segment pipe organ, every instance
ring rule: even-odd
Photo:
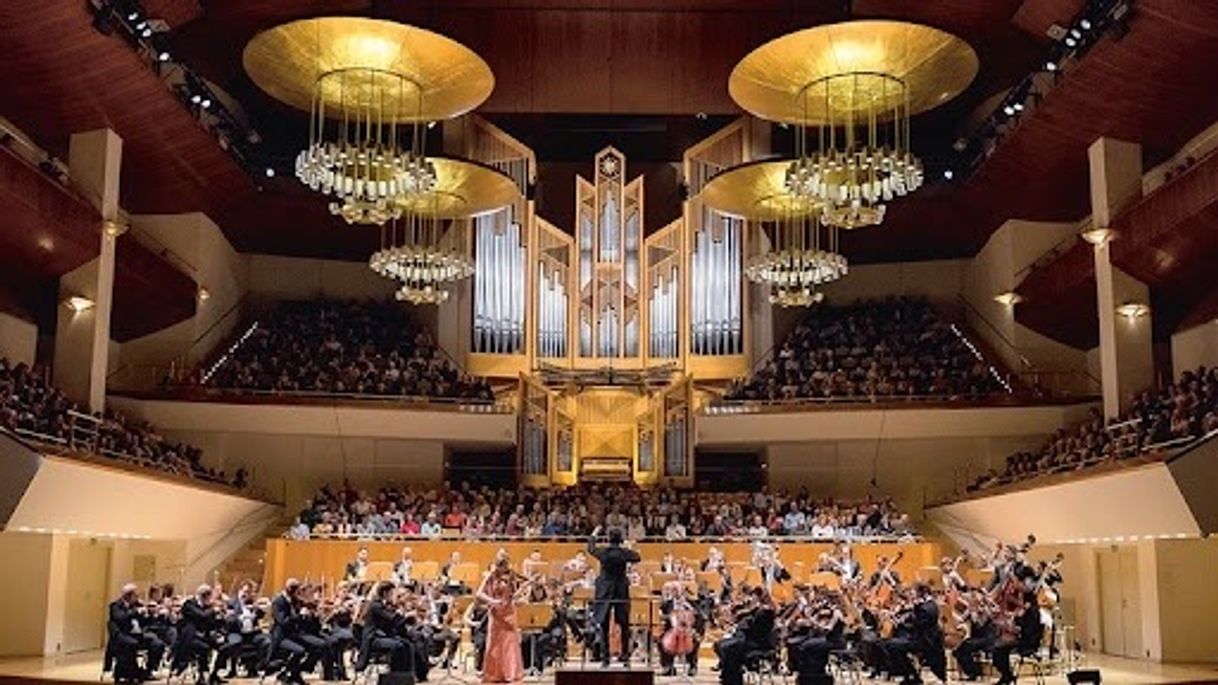
[[[643,177],[627,177],[627,158],[611,146],[595,155],[593,178],[576,177],[574,226],[560,228],[537,216],[526,186],[535,176],[532,152],[489,124],[475,124],[477,161],[511,172],[522,192],[517,204],[473,220],[476,268],[466,305],[471,331],[466,369],[475,374],[519,378],[517,452],[523,485],[571,484],[588,477],[628,477],[640,483],[693,483],[692,378],[732,378],[747,372],[749,290],[744,287],[743,268],[751,237],[742,221],[705,208],[699,198],[702,186],[718,172],[747,159],[748,128],[737,122],[692,148],[684,156],[685,179],[690,193],[680,217],[647,233],[644,226]],[[591,397],[617,408],[611,413],[588,410]]]
[[[491,214],[473,218],[475,236],[474,313],[473,351],[481,353],[508,354],[520,354],[524,352],[526,329],[525,304],[527,249],[521,224],[513,218],[514,207],[507,207]]]

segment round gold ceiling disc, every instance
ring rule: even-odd
[[[786,173],[794,159],[756,161],[731,168],[713,177],[703,188],[700,196],[703,203],[722,214],[737,218],[770,221],[799,217],[818,211],[821,207],[816,203],[792,196],[785,187]]]
[[[413,104],[392,118],[398,121],[433,121],[449,119],[473,110],[488,98],[494,86],[494,76],[484,60],[464,45],[437,33],[396,22],[358,17],[324,17],[294,21],[263,31],[250,40],[243,51],[243,65],[253,82],[274,98],[306,112],[311,111],[317,79],[323,74],[337,73],[402,75],[406,83],[416,86],[421,97],[410,97]],[[340,90],[326,87],[323,91],[325,110],[340,112]]]
[[[908,89],[910,115],[933,109],[959,95],[974,80],[979,68],[978,56],[967,42],[949,33],[924,25],[896,21],[862,20],[816,26],[779,37],[753,50],[736,65],[729,78],[729,93],[736,103],[751,114],[767,120],[808,125],[825,123],[824,105],[815,98],[816,89],[810,85],[828,78],[848,74],[886,74],[904,82]],[[801,95],[806,92],[812,95],[806,99]]]
[[[436,186],[432,192],[415,196],[406,196],[396,200],[396,205],[411,213],[446,218],[467,218],[492,212],[512,204],[518,197],[517,187],[510,177],[490,167],[464,160],[442,157],[427,157],[436,172]]]

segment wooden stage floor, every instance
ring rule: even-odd
[[[1218,683],[1218,664],[1191,665],[1162,664],[1092,654],[1086,656],[1084,666],[1091,668],[1100,668],[1104,685],[1183,685],[1197,683]],[[58,657],[34,658],[0,658],[0,683],[99,683],[101,664],[101,651],[94,651]],[[711,669],[714,660],[705,661],[692,685],[717,685],[717,676]],[[526,679],[525,684],[554,685],[554,676],[551,671],[541,677]],[[691,685],[691,681],[681,678],[655,678],[658,684]],[[446,685],[443,672],[437,670],[429,681],[433,685]],[[1063,675],[1047,678],[1048,685],[1063,685],[1068,682]],[[478,683],[477,675],[472,673],[460,678],[467,684]],[[234,685],[257,684],[257,680],[236,679],[230,682]],[[312,685],[322,682],[309,675],[306,680]],[[1023,677],[1021,682],[1032,683],[1031,677]],[[460,685],[454,680],[448,680],[447,685]],[[866,683],[896,682],[863,680]],[[786,679],[787,685],[794,685],[793,679]]]

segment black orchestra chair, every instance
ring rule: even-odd
[[[863,681],[863,661],[857,652],[850,646],[844,648],[831,650],[829,654],[829,671],[833,676],[835,682],[840,681],[844,683],[860,685]]]
[[[770,639],[770,643],[766,648],[747,651],[743,659],[743,669],[746,682],[751,681],[759,685],[774,685],[776,675],[779,683],[786,682],[782,667],[782,662],[778,647],[777,631],[772,631]]]

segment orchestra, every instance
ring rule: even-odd
[[[273,598],[262,598],[253,582],[240,583],[230,597],[218,584],[200,586],[193,595],[180,601],[171,587],[153,586],[142,600],[135,585],[127,584],[109,609],[107,663],[118,683],[139,683],[155,678],[160,669],[203,683],[223,683],[225,678],[274,676],[281,683],[303,683],[307,675],[338,682],[373,668],[412,673],[417,683],[426,680],[432,667],[452,672],[463,644],[485,682],[513,682],[575,659],[594,664],[615,652],[628,664],[657,663],[659,676],[695,676],[700,659],[716,654],[718,680],[725,685],[741,685],[747,671],[762,669],[793,675],[800,684],[831,682],[844,663],[854,663],[874,676],[919,684],[926,673],[945,683],[949,658],[964,681],[982,680],[987,662],[999,685],[1015,682],[1014,658],[1056,648],[1062,559],[1031,561],[1032,537],[1019,544],[998,544],[987,557],[966,554],[943,558],[930,575],[906,582],[896,568],[902,556],[880,556],[866,573],[847,544],[808,560],[813,577],[795,579],[770,543],[757,543],[743,576],[712,546],[704,559],[679,559],[667,553],[649,578],[638,572],[640,557],[615,530],[606,545],[594,544],[567,560],[548,564],[536,553],[520,563],[529,574],[517,573],[502,548],[474,593],[453,578],[460,556],[450,556],[445,570],[432,579],[412,576],[409,548],[388,580],[367,580],[367,549],[346,567],[343,580],[330,585],[289,579]],[[650,624],[631,633],[629,614],[622,624],[614,607],[623,598],[632,604],[644,597],[651,608]],[[533,611],[528,622],[516,619],[519,606]]]

